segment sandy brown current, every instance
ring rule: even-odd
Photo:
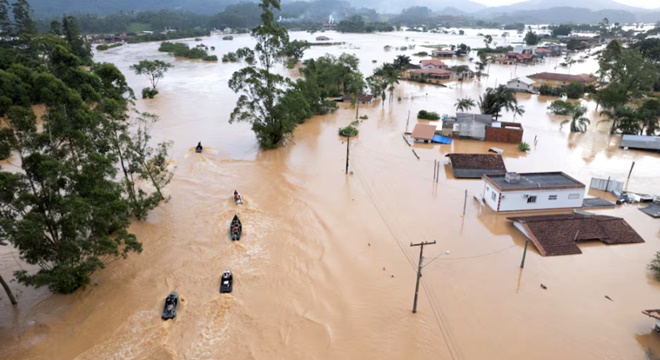
[[[533,149],[527,156],[510,145],[456,139],[451,145],[412,145],[420,157],[418,161],[401,137],[410,111],[410,130],[416,122],[415,114],[422,109],[451,114],[457,97],[476,97],[486,89],[514,77],[554,69],[560,59],[533,66],[491,65],[488,79],[441,87],[401,82],[393,100],[361,107],[360,134],[350,142],[350,175],[344,175],[346,144],[336,130],[354,120],[355,111],[344,105],[334,114],[313,118],[298,128],[285,148],[260,152],[248,124],[227,124],[237,96],[226,87],[232,72],[242,65],[170,59],[175,65],[160,83],[157,99],[138,102],[138,108],[161,116],[153,131],[155,140],[174,139],[173,159],[178,169],[167,190],[173,199],[155,210],[147,220],[130,227],[144,245],[143,253],[112,264],[92,276],[94,285],[67,297],[10,283],[20,302],[16,308],[0,293],[0,359],[637,359],[642,359],[646,347],[660,354],[660,337],[651,331],[653,322],[639,311],[660,306],[660,287],[645,267],[660,245],[660,223],[629,205],[596,213],[624,217],[647,242],[643,244],[606,246],[599,243],[581,245],[582,255],[542,258],[531,245],[523,271],[519,266],[525,239],[505,219],[472,200],[482,187],[480,181],[454,180],[448,167],[442,165],[438,184],[432,181],[434,159],[446,164],[446,152],[483,152],[494,146],[504,149],[506,167],[515,171],[564,171],[587,184],[592,176],[626,180],[632,161],[636,163],[627,189],[659,194],[660,155],[618,148],[620,137],[608,135],[608,124],[599,124],[594,102],[586,102],[592,123],[586,134],[570,134],[559,126],[562,118],[545,113],[552,99],[533,95],[517,96],[527,112],[519,120]],[[416,44],[419,52],[423,43],[482,45],[476,29],[465,36],[404,33],[369,35],[325,34],[337,41],[347,41],[347,45],[309,49],[307,57],[350,52],[361,57],[361,70],[368,75],[374,67],[401,52],[384,52],[382,46]],[[141,59],[169,59],[156,51],[158,43],[128,45],[96,55],[96,60],[116,63],[136,92],[148,84],[127,69]],[[409,243],[436,240],[437,244],[425,248],[425,266],[417,314],[411,313],[419,248],[411,248]],[[7,279],[19,268],[28,268],[11,248],[0,248],[0,273]],[[228,43],[216,35],[202,40],[219,55],[252,43],[246,34]],[[172,290],[183,298],[176,321],[160,320],[163,299]],[[235,213],[245,225],[241,242],[230,242],[226,229]],[[235,273],[234,293],[219,294],[219,274],[229,268]],[[594,61],[574,65],[570,73],[595,72]],[[237,207],[229,197],[235,188],[245,196],[245,205]],[[291,37],[312,40],[316,35],[294,32]],[[192,147],[201,140],[206,151],[196,155]],[[466,214],[462,216],[465,190],[468,194]],[[452,254],[434,259],[448,249]]]

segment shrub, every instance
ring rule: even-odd
[[[100,51],[104,51],[109,49],[118,47],[124,45],[121,43],[116,43],[108,45],[106,44],[101,44],[96,47],[96,49]]]
[[[339,135],[341,136],[348,137],[352,137],[358,135],[359,131],[358,130],[355,126],[351,125],[348,126],[343,128],[340,128],[339,131]]]
[[[148,98],[153,98],[159,93],[157,89],[149,88],[151,87],[147,87],[142,89],[142,97],[143,99]]]
[[[648,265],[648,269],[651,270],[656,280],[660,281],[660,252],[656,252],[655,257]]]
[[[367,115],[363,115],[363,116],[358,117],[363,120],[369,119],[368,118],[368,116]]]
[[[218,61],[218,57],[215,55],[210,55],[205,57],[202,59],[205,61]]]
[[[420,110],[417,115],[417,117],[420,119],[431,120],[436,120],[440,119],[440,117],[438,113],[434,112],[428,112],[425,110]]]
[[[549,86],[544,84],[540,86],[538,90],[539,90],[540,95],[549,96],[558,96],[562,95],[560,89]]]
[[[583,97],[585,92],[584,86],[582,84],[576,83],[571,83],[565,87],[564,90],[566,94],[567,97],[571,99],[579,99]]]
[[[230,52],[228,53],[223,55],[222,60],[222,62],[237,62],[238,60],[236,53],[232,52]]]
[[[529,152],[530,150],[531,149],[529,144],[525,142],[521,142],[518,147],[519,150],[523,152]]]

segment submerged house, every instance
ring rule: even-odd
[[[499,154],[472,154],[455,153],[446,155],[449,159],[452,169],[455,178],[467,178],[480,179],[484,174],[495,175],[501,175],[506,174],[507,171],[501,155]]]
[[[445,69],[435,68],[424,68],[422,69],[413,69],[408,72],[409,79],[422,79],[420,78],[428,79],[443,80],[450,79],[453,74],[451,71]]]
[[[508,81],[506,85],[509,89],[516,91],[526,92],[530,92],[530,93],[534,92],[534,87],[535,81],[525,77],[519,77]]]
[[[497,121],[486,127],[486,131],[485,140],[492,142],[498,142],[516,144],[520,144],[522,141],[524,131],[520,123],[506,122],[501,122]]]
[[[436,129],[436,125],[417,123],[412,132],[411,136],[415,142],[419,142],[428,143],[432,142],[433,138],[434,138]]]
[[[454,136],[457,136],[461,138],[481,140],[485,140],[486,136],[486,127],[492,125],[493,121],[492,115],[482,114],[461,113],[457,113],[456,118],[456,123]]]
[[[422,60],[420,61],[420,65],[421,69],[445,69],[449,67],[441,60],[437,59],[432,59],[430,60]]]
[[[432,56],[437,57],[446,58],[450,58],[456,55],[456,52],[452,50],[435,50],[432,52]]]
[[[522,232],[536,247],[541,255],[546,256],[581,254],[581,249],[576,245],[581,242],[599,241],[607,245],[645,243],[642,237],[622,218],[600,215],[570,214],[559,214],[555,215],[548,215],[513,217],[508,218],[518,230]]]
[[[542,72],[537,74],[529,75],[528,78],[533,79],[536,87],[540,87],[542,85],[547,85],[553,87],[564,87],[570,84],[575,83],[586,85],[595,85],[597,78],[591,75],[587,74],[582,74],[576,75],[557,73]]]
[[[544,172],[542,173],[507,173],[503,175],[491,175],[485,174],[482,178],[484,184],[483,199],[488,206],[497,212],[506,211],[537,210],[569,208],[578,208],[582,207],[585,191],[585,185],[577,180],[562,172]]]
[[[636,135],[624,134],[621,141],[620,146],[625,149],[639,149],[660,151],[660,136],[652,136]]]

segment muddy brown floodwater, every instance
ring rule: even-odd
[[[621,246],[582,245],[583,255],[543,257],[531,246],[524,271],[519,266],[525,240],[505,218],[479,205],[472,197],[482,189],[480,181],[455,180],[445,164],[436,185],[432,180],[433,161],[450,152],[484,152],[491,146],[503,147],[506,166],[513,171],[563,171],[588,184],[592,176],[625,180],[632,161],[637,162],[627,187],[638,192],[659,193],[660,155],[618,148],[620,137],[608,135],[608,124],[599,124],[595,104],[587,102],[592,123],[586,134],[570,134],[559,126],[562,118],[548,115],[546,108],[553,99],[531,95],[517,96],[527,112],[516,120],[525,126],[525,142],[539,141],[526,156],[510,145],[456,139],[451,145],[412,145],[422,159],[417,160],[401,138],[410,111],[412,129],[417,111],[424,109],[450,114],[457,97],[476,97],[486,89],[516,76],[554,70],[560,58],[533,66],[490,65],[488,79],[440,87],[400,81],[393,100],[361,107],[360,134],[350,142],[350,175],[344,175],[346,145],[336,129],[353,121],[356,112],[342,105],[336,113],[311,119],[297,128],[287,147],[261,153],[248,124],[227,124],[237,96],[227,86],[227,81],[239,65],[173,59],[157,51],[158,43],[127,45],[97,54],[96,61],[116,63],[137,93],[147,82],[131,73],[128,66],[142,59],[167,59],[175,65],[160,83],[157,99],[138,101],[138,108],[161,116],[153,129],[154,141],[174,139],[173,159],[178,169],[168,189],[173,199],[155,210],[145,222],[134,223],[131,229],[143,243],[144,253],[111,264],[93,276],[93,285],[67,297],[10,283],[20,302],[15,308],[0,294],[0,359],[589,359],[642,359],[646,347],[660,354],[660,338],[652,330],[653,321],[639,311],[660,306],[660,287],[645,267],[660,245],[660,223],[629,205],[596,213],[624,217],[647,243]],[[305,57],[347,52],[359,55],[364,74],[398,54],[420,52],[422,44],[483,44],[473,29],[465,37],[404,32],[368,35],[326,34],[334,41],[345,41],[347,45],[310,48]],[[409,243],[435,240],[438,244],[425,248],[425,266],[417,314],[411,313],[419,248],[410,248]],[[253,43],[246,34],[224,42],[216,35],[202,40],[219,55]],[[18,268],[28,268],[11,248],[0,248],[0,273],[7,279]],[[172,290],[183,298],[176,320],[164,322],[159,318],[164,298]],[[245,227],[240,242],[229,241],[227,226],[236,213]],[[219,275],[226,269],[234,271],[234,293],[219,294]],[[596,71],[594,60],[573,65],[571,73]],[[383,45],[417,45],[416,50],[383,52]],[[245,196],[245,205],[237,207],[230,198],[235,188]],[[292,32],[292,38],[313,40],[315,35]],[[465,217],[461,217],[465,190],[469,193]],[[206,150],[196,155],[193,148],[201,140]]]

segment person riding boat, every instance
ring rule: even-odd
[[[233,228],[233,232],[234,234],[238,234],[239,228],[238,224],[235,224]]]
[[[201,141],[199,142],[198,143],[195,149],[195,150],[197,153],[201,153],[203,149],[203,146],[201,145]]]
[[[234,199],[237,201],[241,199],[241,197],[239,193],[235,190],[234,195]]]
[[[227,279],[231,276],[231,272],[228,270],[226,270],[223,275],[223,278]]]

